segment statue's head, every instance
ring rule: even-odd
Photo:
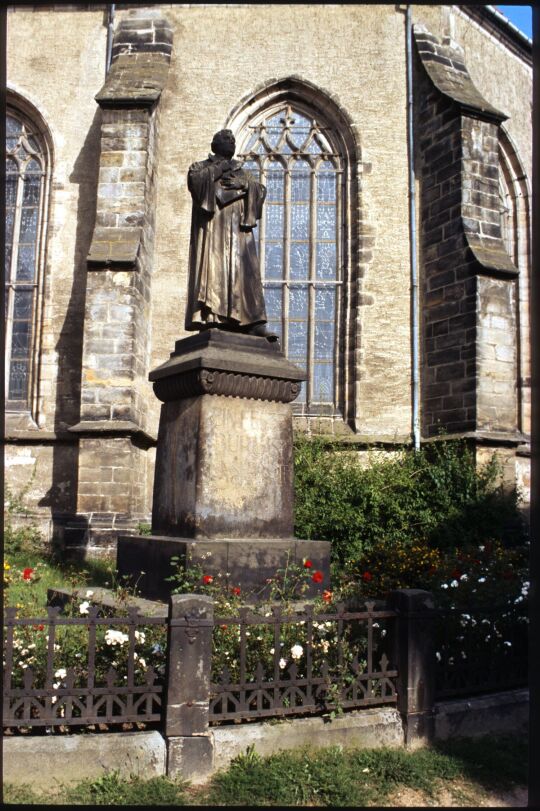
[[[227,129],[223,129],[216,133],[213,137],[211,148],[213,153],[228,159],[232,158],[234,154],[236,146],[235,138],[232,131]]]

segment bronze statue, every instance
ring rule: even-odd
[[[262,215],[262,208],[266,194],[266,187],[259,183],[233,157],[236,145],[233,133],[229,130],[222,130],[214,135],[211,146],[212,152],[206,160],[192,164],[188,172],[188,187],[193,199],[189,268],[189,287],[185,326],[187,330],[200,330],[213,327],[262,336],[273,342],[278,336],[268,332],[265,325],[267,321],[257,252],[253,231]]]

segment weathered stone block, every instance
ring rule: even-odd
[[[203,736],[183,737],[173,737],[167,739],[167,776],[171,778],[179,778],[188,779],[194,783],[204,781],[213,770],[213,755],[214,751],[212,735],[209,733]]]
[[[177,571],[177,565],[171,562],[171,557],[179,558],[181,565],[201,565],[205,574],[220,578],[227,588],[239,586],[255,601],[265,599],[269,592],[268,579],[274,577],[277,571],[291,562],[300,566],[306,558],[313,562],[313,570],[322,572],[322,581],[318,583],[310,581],[305,596],[311,598],[330,586],[330,573],[329,568],[330,542],[290,538],[276,539],[251,538],[230,540],[200,540],[152,535],[122,537],[118,538],[117,567],[120,576],[130,578],[142,595],[151,599],[167,600],[174,585],[166,579]]]

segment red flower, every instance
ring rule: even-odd
[[[429,574],[433,574],[437,571],[437,567],[436,566],[432,564],[429,569],[428,575]]]
[[[23,575],[22,575],[24,580],[30,580],[34,571],[34,569],[28,567],[23,570]]]
[[[40,625],[34,625],[33,628],[34,630],[43,631],[44,629],[44,625],[42,624],[38,624]]]
[[[323,574],[322,572],[317,570],[313,574],[311,580],[316,583],[321,583],[323,580]]]
[[[241,590],[240,587],[233,587],[231,590],[234,595],[238,596],[241,594]]]
[[[333,598],[332,592],[328,590],[324,590],[323,593],[322,598],[325,603],[330,603],[332,600],[332,596]]]
[[[312,568],[313,564],[311,560],[307,559],[304,562],[304,568],[308,568],[306,569]]]
[[[462,572],[458,569],[454,569],[451,574],[451,577],[454,579],[460,579],[462,575]]]
[[[368,571],[365,571],[362,575],[361,577],[364,582],[370,582],[373,578],[372,574]]]
[[[207,585],[212,583],[214,578],[210,575],[204,575],[202,578],[203,584]]]

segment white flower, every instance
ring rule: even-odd
[[[521,595],[514,600],[514,604],[518,604],[523,601],[524,597]]]
[[[489,625],[492,623],[486,618],[485,618],[481,620],[481,624],[485,624]]]
[[[466,581],[468,579],[468,575],[466,573],[461,575],[460,580]]]
[[[108,629],[105,635],[105,640],[106,644],[111,645],[122,645],[128,641],[128,636],[120,631],[116,631],[112,629]]]
[[[21,655],[25,655],[29,653],[29,652],[28,648],[23,648],[21,651]]]
[[[385,637],[387,633],[386,629],[382,629],[381,632],[381,637]]]
[[[157,654],[162,652],[163,650],[162,646],[158,644],[154,644],[153,648],[152,649],[152,653]]]
[[[80,604],[79,608],[79,612],[82,614],[87,614],[90,604],[88,601],[84,601]]]
[[[322,640],[320,644],[320,645],[322,649],[325,654],[328,652],[330,645],[330,643],[326,640]]]
[[[299,659],[302,657],[303,653],[303,648],[300,644],[295,644],[291,649],[291,655],[293,659]]]
[[[271,647],[273,648],[270,648],[270,654],[272,654],[272,656],[275,652],[275,648]]]
[[[367,767],[362,770],[363,773],[369,773],[370,771],[369,767]]]
[[[481,545],[480,544],[478,548],[480,552],[481,551],[484,551],[485,547],[486,546]]]
[[[142,668],[146,668],[146,663],[145,659],[141,657],[139,660],[139,664]]]
[[[504,641],[504,643],[503,644],[509,647],[513,646],[511,645],[513,644],[509,641]]]
[[[454,588],[458,587],[459,584],[457,580],[455,580],[455,579],[451,581],[450,586],[450,587]]]
[[[279,667],[280,669],[284,669],[285,668],[287,663],[285,659],[283,658],[282,657],[279,661]]]
[[[463,659],[466,659],[467,657],[465,652],[463,651],[461,651],[461,655]]]
[[[55,677],[61,679],[65,679],[67,675],[67,670],[63,668],[59,668],[55,673]]]
[[[525,581],[522,586],[521,593],[523,596],[527,596],[529,591],[530,583],[529,581]]]
[[[441,654],[440,652],[436,652],[436,655],[437,661],[441,661],[442,657],[441,658]]]
[[[448,587],[448,585],[446,584],[441,584],[440,588],[441,587],[443,589],[447,589]]]
[[[92,590],[87,590],[85,596],[87,598],[93,597],[94,593]]]
[[[480,577],[482,578],[478,578],[478,583],[484,583],[486,579],[485,577]]]
[[[134,634],[135,637],[138,642],[144,643],[145,641],[145,634],[144,632],[140,632],[136,630]]]

